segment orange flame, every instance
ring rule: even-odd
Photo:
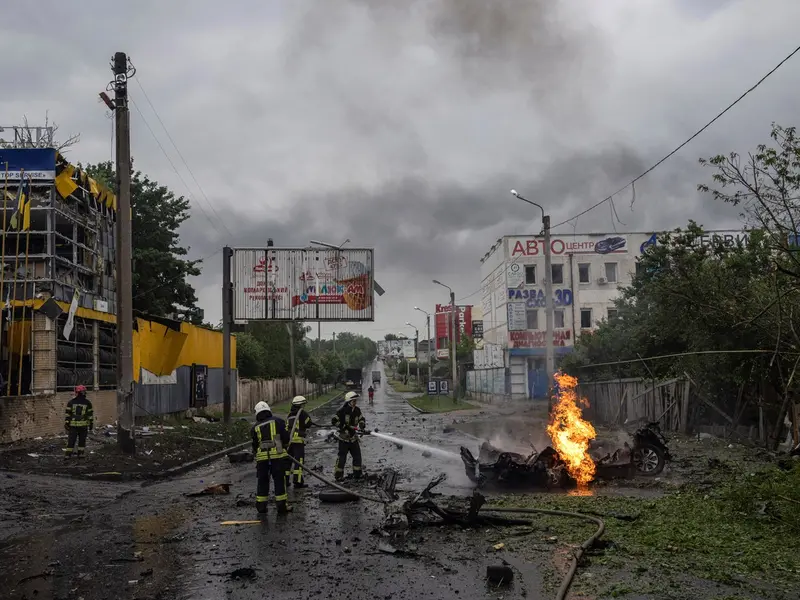
[[[579,486],[585,486],[594,478],[596,467],[588,452],[589,442],[597,437],[593,425],[582,418],[582,410],[578,405],[579,401],[575,389],[579,383],[575,377],[556,372],[555,377],[559,388],[558,396],[550,414],[550,422],[547,427],[547,431],[552,441],[554,447],[566,464],[567,471],[577,482]]]

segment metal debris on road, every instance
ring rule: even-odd
[[[218,484],[207,487],[199,492],[185,494],[186,497],[195,497],[211,495],[226,495],[230,494],[230,483],[224,483],[222,484]]]
[[[232,521],[226,521],[220,522],[221,527],[222,526],[245,525],[259,524],[263,522],[259,520],[234,520]]]
[[[494,583],[498,585],[508,585],[513,581],[514,573],[510,566],[505,565],[487,566],[486,578],[490,583]]]

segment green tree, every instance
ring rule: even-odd
[[[311,383],[318,384],[322,384],[325,379],[325,370],[321,362],[317,357],[312,355],[304,362],[301,369],[301,373],[304,378]]]
[[[237,368],[239,376],[247,378],[255,378],[262,377],[263,370],[266,363],[266,355],[262,346],[252,335],[245,333],[236,334],[236,340]]]
[[[322,367],[325,373],[325,383],[335,383],[340,380],[344,372],[345,367],[339,355],[331,351],[328,351],[323,354],[321,359]]]
[[[389,333],[384,336],[384,339],[387,341],[394,341],[400,339],[396,334]]]
[[[135,310],[159,316],[178,314],[184,319],[196,324],[202,324],[203,311],[196,306],[197,300],[194,288],[187,282],[187,277],[200,275],[199,262],[185,259],[188,249],[180,245],[178,230],[189,217],[189,201],[149,178],[141,172],[132,170],[131,191],[132,223],[133,285],[134,291],[133,306]],[[116,189],[116,173],[110,161],[86,166],[86,172],[112,189]]]

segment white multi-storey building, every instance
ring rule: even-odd
[[[546,394],[545,350],[546,338],[544,282],[547,275],[544,268],[544,241],[542,236],[505,236],[497,241],[481,260],[482,302],[485,344],[500,346],[504,350],[505,392],[516,396],[540,397]],[[551,235],[552,282],[554,301],[554,340],[556,359],[571,351],[575,340],[583,332],[590,331],[614,313],[614,299],[618,296],[619,288],[629,285],[636,269],[637,259],[648,245],[657,244],[657,234],[649,232],[558,235]],[[746,239],[747,233],[727,231],[710,231],[694,242],[699,245],[710,244],[713,236],[722,236],[725,243],[734,244]]]

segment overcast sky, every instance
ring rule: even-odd
[[[798,0],[363,0],[239,0],[222,4],[208,0],[139,0],[132,2],[81,0],[80,6],[53,0],[5,0],[0,29],[0,120],[2,125],[43,121],[47,110],[64,134],[81,133],[81,142],[67,154],[74,163],[111,159],[111,119],[97,97],[111,78],[109,60],[115,51],[127,51],[138,71],[132,83],[132,149],[137,168],[192,200],[192,216],[181,232],[193,258],[211,255],[225,245],[260,245],[271,236],[277,245],[305,245],[310,238],[375,248],[376,278],[387,291],[378,301],[375,324],[326,326],[322,332],[353,330],[378,338],[424,321],[412,308],[447,301],[446,291],[430,283],[433,277],[449,284],[466,303],[480,304],[479,260],[498,236],[539,231],[538,215],[508,194],[511,187],[546,206],[557,224],[626,184],[677,145],[753,84],[795,47],[800,11]],[[800,88],[800,55],[788,63],[699,138],[638,184],[632,211],[630,189],[614,200],[621,223],[614,224],[607,204],[577,221],[577,232],[634,231],[674,228],[693,218],[709,228],[738,227],[736,213],[695,191],[710,174],[697,165],[697,157],[734,150],[745,152],[767,139],[771,122],[798,126],[797,92]],[[221,256],[211,256],[194,282],[208,321],[219,321]],[[169,135],[193,172],[186,169]]]

